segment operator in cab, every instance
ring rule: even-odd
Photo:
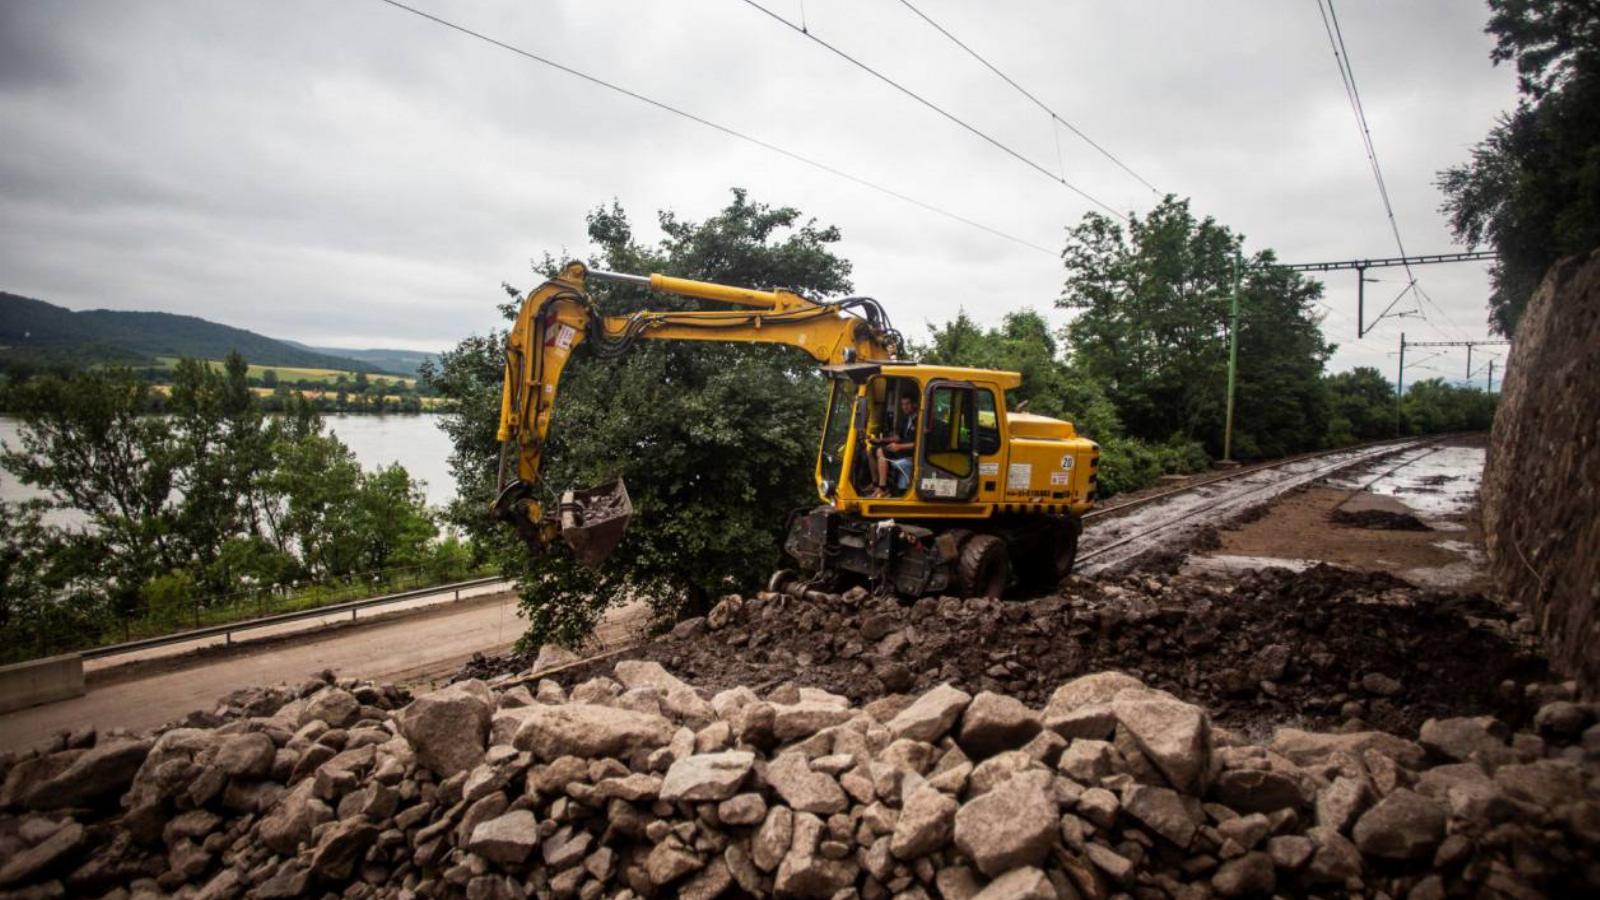
[[[914,393],[904,393],[899,396],[897,421],[892,435],[874,440],[873,450],[875,482],[868,498],[879,498],[902,494],[909,487],[912,475],[913,456],[916,443],[917,399]],[[891,468],[895,474],[894,484],[890,485],[889,476]]]

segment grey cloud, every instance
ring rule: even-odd
[[[873,193],[368,0],[220,3],[201,0],[70,3],[25,0],[0,5],[0,268],[6,289],[77,307],[155,308],[202,314],[267,333],[316,342],[355,340],[434,348],[495,324],[500,281],[531,285],[528,261],[547,250],[585,253],[584,213],[617,197],[648,241],[661,207],[695,218],[715,212],[733,185],[841,227],[859,291],[877,296],[913,334],[963,308],[987,322],[1027,305],[1059,322],[1060,260]],[[1153,181],[1290,260],[1390,255],[1394,250],[1314,6],[1300,3],[977,4],[924,0],[918,4]],[[428,10],[1053,249],[1089,204],[734,0],[482,3],[415,0]],[[1449,0],[1394,4],[1347,1],[1340,12],[1409,250],[1450,249],[1432,182],[1436,170],[1459,160],[1514,96],[1511,72],[1489,68],[1482,6]],[[809,27],[1036,159],[1069,179],[1119,209],[1148,209],[1152,194],[1072,136],[895,3],[807,0]],[[1419,270],[1424,284],[1464,332],[1481,337],[1486,280],[1480,266]],[[1437,316],[1389,323],[1359,345],[1339,315],[1324,326],[1342,346],[1334,365],[1391,365],[1399,330],[1455,332]],[[1353,279],[1329,276],[1327,303],[1353,317]]]

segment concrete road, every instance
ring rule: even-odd
[[[24,750],[48,739],[54,732],[92,723],[99,728],[149,729],[179,718],[194,710],[211,708],[219,697],[239,688],[284,682],[296,683],[326,668],[343,675],[377,680],[413,682],[452,671],[476,652],[502,652],[521,634],[525,623],[518,618],[515,593],[503,593],[328,626],[310,634],[283,635],[235,643],[233,647],[214,647],[193,653],[101,669],[88,673],[89,691],[84,697],[0,715],[0,750]]]

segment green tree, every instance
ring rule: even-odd
[[[1067,328],[1074,361],[1103,386],[1131,437],[1160,442],[1174,436],[1203,442],[1210,453],[1221,454],[1224,416],[1229,308],[1235,263],[1244,239],[1210,218],[1197,219],[1186,202],[1169,196],[1146,216],[1132,216],[1125,224],[1093,212],[1071,230],[1063,256],[1069,275],[1058,305],[1082,311]],[[1323,364],[1333,348],[1324,342],[1312,305],[1321,297],[1321,285],[1271,265],[1274,254],[1266,250],[1240,261],[1240,331],[1234,450],[1241,457],[1278,455],[1318,445],[1326,429],[1326,401],[1320,381]]]
[[[83,527],[57,530],[66,557],[93,571],[110,607],[127,616],[138,607],[138,589],[149,577],[183,567],[188,555],[177,529],[180,511],[173,498],[183,456],[169,419],[147,415],[151,389],[127,369],[92,369],[67,378],[48,376],[33,379],[13,391],[14,411],[21,421],[17,445],[0,453],[0,465],[21,481],[47,494],[46,508],[79,510],[87,523]]]
[[[601,576],[578,569],[565,552],[528,562],[519,546],[508,549],[510,571],[520,573],[530,641],[579,641],[587,634],[607,606],[634,595],[656,598],[666,607],[701,604],[717,593],[758,584],[779,562],[784,512],[816,501],[812,472],[825,386],[809,356],[786,348],[644,341],[619,360],[603,365],[583,350],[564,376],[548,447],[545,480],[552,489],[592,484],[613,476],[625,477],[637,511],[629,533]],[[850,265],[831,250],[839,231],[803,219],[797,210],[754,202],[737,189],[731,202],[714,216],[696,223],[663,211],[658,220],[665,237],[653,247],[637,242],[626,214],[617,204],[595,210],[587,220],[595,267],[626,272],[655,272],[738,285],[787,286],[820,298],[848,292]],[[503,355],[503,333],[469,338],[428,371],[428,380],[449,402],[446,427],[456,444],[452,462],[464,497],[451,510],[481,530],[493,489],[499,450],[494,441]],[[641,309],[698,309],[696,302],[595,280],[588,288],[606,315],[624,315]],[[556,264],[548,255],[539,267],[548,275]]]
[[[1339,446],[1391,437],[1396,434],[1395,416],[1396,400],[1394,385],[1372,367],[1359,367],[1350,371],[1338,373],[1328,377],[1326,382],[1330,405],[1327,445]]]
[[[1496,63],[1514,61],[1522,95],[1514,112],[1502,115],[1484,140],[1473,148],[1469,162],[1441,171],[1438,183],[1445,196],[1443,207],[1457,239],[1473,247],[1487,242],[1499,255],[1491,270],[1493,289],[1489,299],[1491,328],[1506,337],[1513,334],[1527,303],[1549,266],[1563,256],[1585,253],[1600,245],[1600,5],[1590,0],[1489,0],[1491,15],[1487,30],[1497,38],[1490,58]]]
[[[262,372],[261,381],[262,387],[272,390],[278,389],[279,381],[277,373],[274,369],[267,369]]]

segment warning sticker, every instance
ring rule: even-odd
[[[1011,463],[1008,468],[1007,479],[1007,491],[1025,491],[1031,486],[1032,470],[1031,463]]]
[[[957,495],[958,489],[958,481],[950,479],[930,477],[922,480],[921,487],[922,493],[940,497],[953,497]]]
[[[1050,480],[1051,486],[1062,486],[1070,484],[1070,473],[1066,472],[1056,472],[1051,474]]]
[[[979,465],[979,472],[981,476],[994,476],[999,474],[999,462],[981,462]]]
[[[566,324],[562,324],[557,331],[554,340],[555,346],[562,349],[570,349],[576,333],[574,328]]]
[[[1060,468],[1063,470],[1069,471],[1073,468],[1074,462],[1074,457],[1070,453],[1062,457]]]

